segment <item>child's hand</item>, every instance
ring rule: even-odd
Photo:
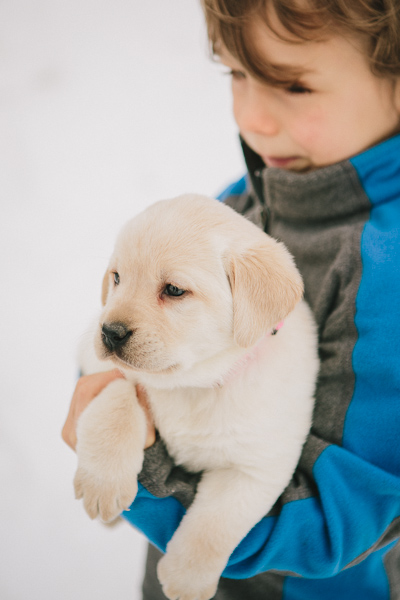
[[[146,449],[153,445],[156,439],[156,434],[151,411],[148,401],[147,394],[144,387],[140,385],[136,385],[136,392],[138,401],[144,411],[146,416],[147,426],[147,436],[144,449]]]
[[[77,442],[76,429],[78,420],[81,414],[91,401],[110,383],[116,379],[125,377],[120,371],[116,369],[112,371],[96,373],[91,375],[81,377],[78,381],[72,398],[68,415],[62,431],[62,439],[75,451]],[[155,431],[150,410],[148,405],[146,393],[143,387],[137,385],[136,389],[138,400],[146,415],[147,425],[147,437],[145,445],[145,449],[151,446],[155,440]]]

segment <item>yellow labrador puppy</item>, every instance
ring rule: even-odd
[[[85,410],[78,423],[77,438],[78,469],[75,479],[76,497],[83,497],[86,510],[92,518],[98,514],[105,522],[113,519],[134,500],[137,490],[136,476],[141,470],[146,432],[145,416],[137,402],[133,382],[145,385],[156,426],[176,464],[195,472],[204,471],[194,500],[173,537],[157,570],[165,594],[169,599],[206,600],[212,597],[229,556],[248,531],[266,514],[290,482],[311,424],[314,388],[318,369],[316,330],[309,309],[301,299],[303,291],[302,280],[287,250],[233,210],[217,201],[192,194],[157,203],[129,222],[119,236],[103,284],[103,307],[92,342],[82,351],[82,368],[86,373],[118,367],[126,376],[111,383]]]

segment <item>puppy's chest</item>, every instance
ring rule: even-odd
[[[150,393],[150,401],[156,427],[165,443],[170,454],[176,463],[184,466],[191,470],[201,470],[221,467],[237,462],[237,449],[240,445],[240,440],[246,430],[243,426],[243,415],[239,414],[234,408],[235,403],[233,398],[227,399],[218,394],[218,390],[204,390],[200,392],[180,391],[164,392],[156,391]]]

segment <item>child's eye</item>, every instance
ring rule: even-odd
[[[296,82],[287,87],[286,91],[291,94],[308,94],[312,92],[312,90],[301,83],[300,82]]]

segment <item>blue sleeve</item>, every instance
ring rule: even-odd
[[[219,201],[224,202],[230,197],[240,195],[248,191],[248,176],[246,175],[237,181],[231,184],[218,195],[217,198]]]

